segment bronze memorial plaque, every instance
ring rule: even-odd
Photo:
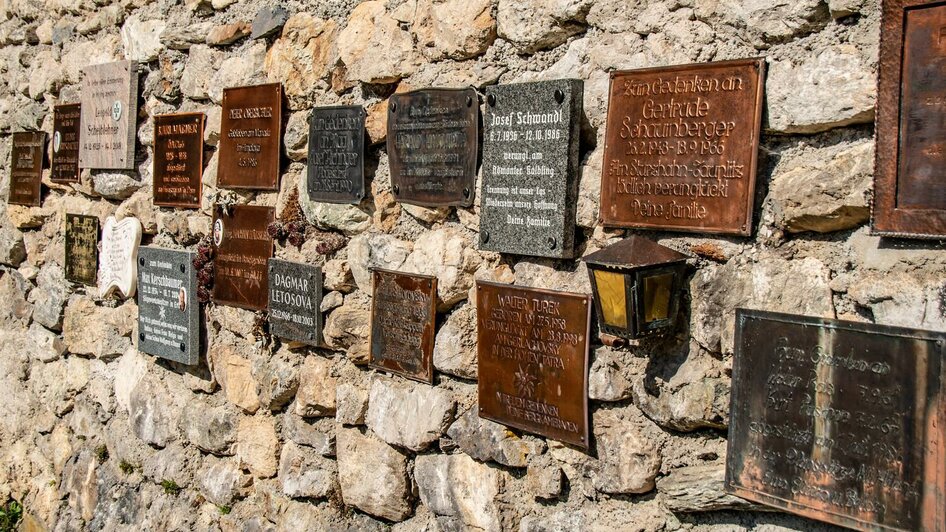
[[[473,203],[474,183],[476,174],[478,137],[478,99],[475,90],[471,89],[428,89],[393,95],[388,99],[387,152],[389,157],[392,189],[396,199],[401,202],[429,207],[448,206],[470,207]]]
[[[220,206],[215,206],[212,234],[215,252],[214,257],[214,284],[212,290],[212,300],[217,303],[255,310],[266,309],[268,298],[268,261],[273,253],[273,241],[266,228],[275,220],[275,209],[271,207],[242,205],[232,205],[226,211]]]
[[[83,81],[81,93],[81,124],[79,142],[79,164],[81,168],[104,169],[135,169],[135,146],[138,105],[138,70],[136,61],[120,61],[111,63],[90,66],[83,69]]]
[[[92,286],[97,285],[99,225],[99,220],[96,216],[73,214],[65,214],[65,263],[64,267],[65,277],[69,281]]]
[[[18,132],[13,134],[11,154],[9,196],[8,203],[12,204],[30,206],[41,206],[42,173],[45,154],[46,132]]]
[[[203,134],[205,118],[204,113],[181,113],[154,116],[154,144],[153,199],[154,205],[175,207],[200,208],[201,192],[201,179],[203,167]]]
[[[223,92],[218,183],[219,187],[271,190],[277,190],[281,158],[282,86],[278,83],[244,87],[226,88]]]
[[[480,417],[587,449],[589,444],[588,385],[590,299],[588,295],[521,287],[478,281],[476,293],[478,349],[478,388]]]
[[[927,0],[884,1],[881,28],[878,94],[876,112],[876,152],[872,229],[875,234],[891,236],[940,239],[946,236],[946,3]]]
[[[749,236],[751,232],[754,188],[760,132],[765,61],[761,59],[740,60],[656,68],[612,73],[602,174],[600,217],[605,226],[646,228]]]
[[[432,359],[434,345],[437,295],[437,279],[433,276],[397,272],[380,269],[372,269],[373,291],[371,311],[370,356],[369,366],[431,384],[434,373]]]
[[[737,313],[725,489],[732,494],[800,515],[860,530],[946,531],[946,357],[946,333],[740,309]]]
[[[80,103],[54,106],[54,121],[53,130],[51,171],[50,180],[55,183],[73,183],[79,181],[79,163]]]

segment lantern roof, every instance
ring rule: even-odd
[[[632,235],[612,245],[583,257],[584,261],[591,264],[632,269],[685,261],[688,257],[681,253],[640,236]]]

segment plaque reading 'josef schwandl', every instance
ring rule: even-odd
[[[741,60],[612,73],[602,174],[600,217],[606,226],[663,229],[727,234],[750,235],[755,176],[760,130],[764,61],[760,59]]]
[[[70,281],[87,285],[96,285],[98,263],[99,219],[94,216],[71,214],[66,214],[65,221],[65,278]]]
[[[590,297],[586,295],[478,282],[476,295],[478,332],[479,413],[481,417],[587,449],[589,445],[588,402],[588,339],[590,315]]]
[[[114,169],[135,169],[135,145],[137,110],[138,76],[137,63],[133,61],[118,62],[85,67],[81,97],[81,120],[79,154],[79,165],[83,168]]]
[[[78,163],[79,151],[80,116],[80,104],[66,104],[54,106],[54,116],[51,171],[50,180],[56,183],[71,183],[79,181],[79,167]]]
[[[364,158],[365,112],[363,106],[339,106],[313,109],[310,118],[309,148],[307,166],[307,181],[308,193],[311,200],[320,202],[358,204],[364,196]]]
[[[577,197],[577,168],[579,125],[582,106],[582,82],[578,80],[559,80],[487,87],[483,159],[482,203],[479,248],[492,251],[559,258],[572,258]]]
[[[11,152],[10,179],[9,198],[8,203],[13,204],[31,206],[41,206],[41,183],[45,146],[46,134],[42,132],[19,132],[13,134],[13,140]]]
[[[281,139],[282,85],[277,83],[224,89],[222,107],[218,183],[221,187],[277,190],[280,165]]]
[[[435,330],[437,282],[436,277],[395,272],[375,268],[372,272],[373,282],[372,317],[370,344],[370,366],[428,383],[433,383],[433,369],[432,358]]]
[[[138,257],[138,328],[139,334],[138,349],[143,352],[189,365],[198,364],[200,342],[199,315],[199,304],[196,298],[197,283],[192,261],[195,253],[148,247],[140,247]]]
[[[737,311],[736,340],[727,459],[726,490],[739,496],[812,518],[862,530],[943,531],[946,526],[946,354],[946,334],[901,328],[744,310]]]
[[[319,345],[321,340],[322,316],[320,308],[322,296],[322,272],[318,267],[275,259],[269,259],[269,321],[272,334],[278,337],[315,346]]]
[[[273,241],[266,228],[275,220],[274,208],[261,206],[233,205],[225,211],[219,206],[215,207],[212,235],[215,248],[214,263],[214,283],[212,291],[213,302],[255,310],[265,309],[268,299],[268,276],[267,265],[273,251]]]
[[[476,172],[478,131],[478,99],[474,89],[427,89],[406,93],[392,95],[389,100],[388,111],[387,151],[390,162],[392,188],[396,199],[401,202],[425,206],[471,206],[473,202],[473,186]]]
[[[155,205],[166,206],[199,208],[201,195],[201,178],[203,167],[203,133],[205,117],[203,113],[179,113],[181,114],[161,115],[155,117],[154,148],[154,168],[153,201]]]

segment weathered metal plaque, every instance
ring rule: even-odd
[[[155,130],[154,137],[153,201],[154,205],[191,208],[200,208],[201,190],[201,179],[203,168],[203,134],[205,119],[204,113],[181,113],[155,116],[154,121]]]
[[[275,209],[271,207],[240,205],[232,205],[225,211],[219,206],[215,207],[212,233],[215,251],[214,260],[214,283],[212,291],[212,300],[217,303],[255,310],[265,309],[268,301],[268,262],[273,252],[273,241],[266,228],[275,220]]]
[[[617,72],[612,73],[602,174],[600,217],[605,226],[660,229],[748,236],[751,232],[754,189],[760,131],[765,61],[761,59],[738,60]]]
[[[365,190],[364,167],[365,124],[366,113],[363,106],[317,107],[311,111],[307,171],[307,186],[310,199],[318,202],[357,204],[363,199]]]
[[[80,103],[54,106],[53,110],[54,116],[51,170],[50,181],[57,183],[73,183],[79,181],[79,159],[80,109]]]
[[[96,285],[98,263],[99,219],[95,216],[72,214],[65,214],[65,261],[64,270],[66,280],[92,286]]]
[[[432,359],[435,336],[436,304],[437,300],[437,278],[432,276],[402,273],[380,269],[372,269],[373,293],[371,312],[370,357],[369,366],[424,382],[432,383],[434,374]]]
[[[138,257],[138,349],[146,353],[185,364],[194,365],[199,361],[200,339],[199,303],[196,296],[197,284],[196,275],[192,263],[195,254],[191,252],[162,249],[154,247],[140,247]]]
[[[879,79],[876,115],[876,152],[872,229],[875,234],[916,238],[943,238],[946,234],[946,5],[928,0],[892,0],[883,2],[879,64]]]
[[[138,94],[138,70],[136,61],[120,61],[112,63],[89,66],[85,68],[81,93],[81,123],[79,141],[79,167],[84,168],[109,169],[135,169],[135,147]]]
[[[727,492],[808,517],[860,530],[946,531],[946,333],[738,309],[736,321],[736,349],[733,368],[726,479]]]
[[[477,310],[479,413],[481,417],[587,449],[589,445],[588,384],[588,352],[591,303],[588,295],[520,287],[478,281],[476,293]]]
[[[393,95],[388,99],[387,152],[389,157],[392,188],[396,199],[401,202],[424,206],[472,206],[478,147],[478,99],[474,89],[427,89]]]
[[[322,314],[320,309],[323,285],[321,268],[314,266],[275,259],[270,259],[268,264],[269,306],[269,315],[270,331],[274,336],[314,346],[321,344]]]
[[[17,205],[40,206],[41,202],[42,173],[45,154],[46,133],[40,132],[18,132],[13,134],[11,154],[9,198],[8,203]]]
[[[480,249],[508,253],[570,259],[573,255],[574,230],[577,204],[579,127],[582,108],[582,82],[578,80],[551,81],[494,86],[486,89],[486,112],[484,118],[484,138],[481,200]]]
[[[246,87],[226,88],[223,92],[218,183],[221,187],[272,190],[277,190],[281,158],[282,96],[282,84],[275,83]]]

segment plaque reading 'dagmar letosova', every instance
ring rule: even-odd
[[[433,382],[433,368],[432,357],[434,344],[437,295],[437,278],[431,276],[390,271],[381,269],[372,269],[373,294],[371,312],[370,357],[369,366],[413,379],[429,383]]]
[[[52,149],[52,156],[50,180],[55,183],[73,183],[79,181],[79,163],[80,104],[66,104],[54,106],[53,111],[54,115]]]
[[[65,258],[64,273],[67,280],[86,285],[95,286],[98,268],[98,260],[99,220],[96,216],[73,214],[67,213],[65,217]]]
[[[135,169],[135,146],[138,94],[138,70],[136,61],[121,61],[112,63],[89,66],[85,68],[81,93],[81,122],[79,142],[79,164],[82,168],[105,169]]]
[[[140,247],[138,255],[138,349],[146,353],[189,365],[198,364],[200,341],[199,304],[196,298],[197,282],[192,262],[195,254],[191,252],[163,249],[152,247]]]
[[[478,281],[476,288],[479,413],[481,417],[587,449],[589,444],[588,401],[588,353],[591,298],[587,295],[521,287]]]
[[[223,91],[218,179],[220,187],[277,190],[281,158],[282,86],[278,83],[253,86],[228,88]]]
[[[946,529],[946,333],[739,309],[737,313],[726,474],[726,490],[735,495],[805,516],[860,530],[939,531]]]
[[[605,226],[663,229],[748,236],[751,232],[752,213],[763,94],[764,59],[739,60],[617,72],[612,73],[602,171],[600,217]]]
[[[181,113],[155,116],[153,186],[153,201],[154,205],[191,208],[200,208],[201,188],[201,179],[203,167],[203,134],[205,117],[204,113]]]
[[[270,331],[274,336],[317,347],[321,341],[322,319],[321,307],[322,293],[322,273],[320,267],[274,259],[269,259],[268,266],[269,315]]]
[[[225,209],[220,206],[215,206],[212,233],[214,248],[214,284],[212,290],[212,300],[217,303],[255,310],[265,309],[268,299],[268,277],[267,264],[273,253],[273,241],[266,228],[275,220],[275,209],[271,207],[242,205],[232,205]]]
[[[42,132],[18,132],[13,134],[11,153],[10,182],[8,203],[12,204],[30,206],[41,206],[41,183],[44,157],[45,153],[46,134]]]
[[[362,200],[365,190],[364,174],[365,110],[360,106],[347,106],[323,107],[313,109],[310,116],[310,125],[307,168],[307,188],[310,200],[320,202],[358,204]]]

